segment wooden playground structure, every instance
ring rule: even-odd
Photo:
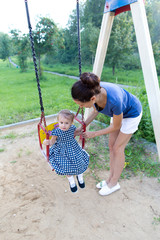
[[[160,90],[159,85],[155,63],[150,36],[147,19],[145,9],[144,0],[106,0],[104,10],[99,38],[97,48],[95,59],[93,67],[93,72],[101,78],[101,75],[107,50],[108,45],[112,27],[115,16],[125,11],[131,10],[132,17],[135,31],[140,58],[146,89],[150,110],[153,126],[157,147],[159,159],[160,162]],[[90,111],[88,108],[85,113],[85,119],[89,115]]]

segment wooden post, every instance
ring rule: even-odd
[[[136,2],[130,5],[135,30],[139,52],[142,68],[145,83],[148,99],[151,115],[154,130],[157,147],[159,158],[160,161],[160,90],[158,80],[155,63],[153,53],[151,41],[149,31],[146,14],[144,5],[143,0],[138,0],[138,2]]]
[[[104,14],[103,15],[101,27],[98,43],[96,53],[93,69],[93,74],[94,72],[97,76],[101,77],[101,75],[105,59],[106,55],[106,53],[109,41],[111,31],[113,23],[114,17],[114,12],[108,12]],[[90,112],[94,109],[90,108],[86,108],[84,118],[85,119],[89,116]]]

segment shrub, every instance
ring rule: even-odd
[[[153,127],[151,117],[148,101],[147,94],[145,89],[144,87],[142,88],[131,89],[130,92],[131,92],[138,97],[142,104],[143,112],[142,118],[140,123],[138,132],[136,134],[141,137],[142,137],[151,142],[155,142],[155,139]]]

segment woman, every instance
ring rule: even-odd
[[[95,118],[99,113],[99,112],[108,116],[112,118],[111,119],[110,126],[104,129],[98,131],[88,132],[84,133],[85,138],[92,138],[103,135],[109,134],[109,140],[110,162],[110,173],[109,177],[106,181],[104,180],[96,185],[97,188],[100,188],[99,195],[108,195],[120,189],[118,181],[123,170],[125,162],[125,156],[124,151],[126,146],[133,134],[137,129],[142,116],[142,107],[140,101],[133,95],[125,90],[114,84],[105,82],[100,82],[99,77],[92,73],[85,72],[80,76],[80,80],[74,83],[71,90],[72,97],[75,103],[82,107],[89,108],[94,107],[94,109],[90,115],[85,121],[87,127]]]

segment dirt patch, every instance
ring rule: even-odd
[[[138,177],[133,177],[129,180],[120,180],[121,190],[109,196],[105,197],[100,196],[97,189],[95,188],[96,182],[90,169],[87,170],[85,174],[86,188],[78,190],[76,194],[71,193],[68,182],[65,177],[58,176],[52,171],[39,150],[38,139],[36,129],[36,123],[25,126],[18,127],[11,129],[1,130],[0,135],[0,204],[0,240],[7,240],[69,240],[71,239],[76,240],[80,239],[89,240],[102,240],[106,239],[115,240],[152,240],[160,239],[160,206],[159,202],[160,196],[160,184],[156,178]],[[100,170],[95,172],[100,179],[105,179],[109,173],[107,170]]]

